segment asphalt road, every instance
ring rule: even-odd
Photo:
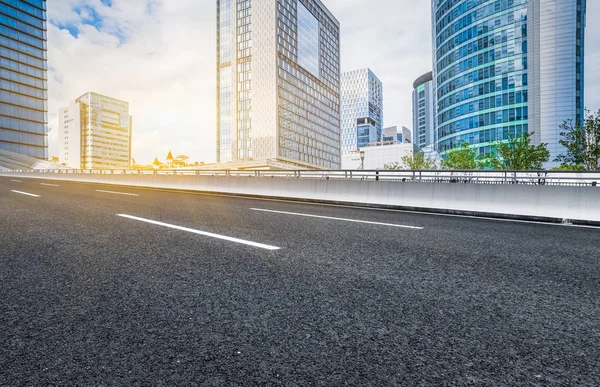
[[[600,229],[363,209],[5,177],[0,177],[0,386],[80,385],[321,386],[600,386]]]

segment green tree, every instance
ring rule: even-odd
[[[562,164],[561,166],[552,168],[552,171],[583,171],[586,169],[580,164]]]
[[[592,171],[600,170],[600,109],[595,115],[586,110],[586,118],[583,124],[579,121],[573,125],[573,120],[565,121],[560,127],[562,130],[560,144],[566,148],[566,152],[558,156],[554,161],[560,162],[564,165],[581,165],[585,170]]]
[[[438,168],[435,161],[428,157],[426,159],[422,152],[416,152],[413,156],[409,155],[402,157],[400,162],[394,162],[383,165],[386,170],[434,170]]]
[[[460,147],[450,150],[447,154],[445,159],[442,163],[442,168],[450,170],[472,170],[479,169],[479,163],[477,154],[476,150],[470,147],[469,143],[463,142]]]
[[[540,170],[544,169],[543,164],[549,161],[550,153],[546,144],[532,145],[532,134],[528,133],[524,133],[522,137],[516,137],[510,134],[507,142],[495,142],[492,148],[492,152],[487,155],[487,163],[492,169],[499,170]]]

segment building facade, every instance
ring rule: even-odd
[[[59,110],[59,160],[62,165],[79,169],[126,169],[130,167],[132,130],[132,117],[129,112],[129,103],[94,93],[86,93],[69,106]]]
[[[392,127],[387,127],[383,129],[383,142],[390,142],[409,143],[413,143],[412,138],[412,133],[410,129],[402,127],[400,131],[396,125]]]
[[[369,117],[364,118],[359,118],[356,122],[355,130],[356,134],[357,141],[357,145],[353,150],[359,149],[366,146],[370,143],[377,142],[381,141],[382,137],[382,131],[377,128],[377,122]]]
[[[586,0],[432,0],[434,63],[433,75],[435,94],[437,148],[441,155],[465,142],[470,143],[482,156],[488,153],[493,142],[507,140],[510,136],[519,137],[526,132],[533,133],[534,143],[547,143],[553,160],[563,150],[559,143],[560,124],[565,121],[582,119],[584,110],[583,92],[584,76],[583,69],[585,14]]]
[[[377,142],[382,140],[383,122],[383,84],[369,68],[342,73],[341,109],[342,139],[342,153],[347,154],[354,151],[370,142]]]
[[[217,162],[222,163],[274,160],[294,166],[313,168],[338,169],[341,164],[340,137],[340,24],[320,0],[217,0]]]
[[[48,159],[48,107],[46,5],[46,0],[0,0],[0,149],[40,159]]]
[[[435,127],[434,102],[433,73],[430,72],[423,75],[416,80],[413,85],[413,119],[414,143],[421,148],[424,148],[435,143],[435,135],[434,131]]]
[[[357,170],[361,169],[370,170],[384,170],[386,165],[396,162],[402,164],[402,160],[406,157],[412,158],[419,150],[414,144],[393,141],[389,142],[382,142],[372,143],[353,152],[343,154],[344,170]]]

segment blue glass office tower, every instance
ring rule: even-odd
[[[369,68],[346,72],[342,74],[341,93],[342,154],[347,154],[357,150],[368,143],[382,141],[383,131],[383,84]]]
[[[48,159],[47,125],[48,121],[47,110],[47,47],[46,24],[46,0],[0,0],[0,149],[41,159]]]
[[[433,44],[437,148],[441,155],[467,141],[483,155],[490,151],[490,146],[494,141],[507,140],[509,135],[520,136],[526,132],[534,133],[534,143],[548,143],[552,161],[562,150],[559,141],[560,124],[567,119],[577,120],[583,118],[583,57],[585,18],[585,0],[432,0]]]

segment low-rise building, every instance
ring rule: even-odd
[[[371,143],[355,152],[343,155],[342,162],[345,170],[356,170],[360,169],[371,170],[384,170],[386,164],[397,162],[401,163],[403,158],[407,156],[412,158],[416,152],[419,152],[419,148],[410,143],[403,143],[395,141]]]

